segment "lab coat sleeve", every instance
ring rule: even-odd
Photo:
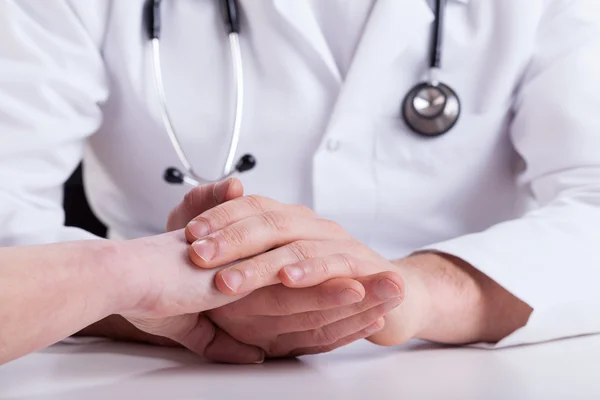
[[[471,264],[531,306],[534,310],[527,324],[492,347],[498,347],[537,342],[572,336],[600,332],[600,167],[600,1],[553,2],[540,23],[537,45],[517,95],[511,133],[513,145],[526,164],[521,183],[528,187],[540,206],[519,219],[501,223],[483,231],[429,246],[424,250],[434,250],[455,255]]]
[[[0,5],[0,246],[29,244],[93,238],[91,234],[79,229],[65,227],[62,206],[62,185],[81,159],[87,137],[97,130],[102,118],[99,104],[109,95],[103,61],[99,50],[103,13],[98,13],[98,24],[94,33],[85,28],[78,14],[67,0],[1,0]],[[100,3],[89,1],[89,8]],[[91,12],[100,10],[85,10]]]

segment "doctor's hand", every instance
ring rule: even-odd
[[[359,278],[392,271],[402,276],[398,286],[403,302],[386,315],[384,328],[368,338],[373,342],[382,345],[396,345],[414,337],[438,342],[460,344],[482,341],[496,342],[526,324],[532,309],[497,283],[464,261],[451,255],[432,252],[416,253],[405,258],[391,261],[384,258],[348,234],[336,223],[320,218],[311,210],[304,207],[283,204],[265,197],[245,196],[205,211],[186,227],[186,238],[191,242],[190,257],[198,267],[211,268],[238,260],[244,260],[217,272],[216,284],[221,292],[231,295],[239,295],[263,286],[280,283],[291,288],[306,288],[340,276]],[[239,337],[233,329],[228,329],[229,314],[212,311],[207,314],[233,336]]]
[[[282,329],[286,319],[271,318],[241,304],[252,299],[253,294],[240,301],[206,313],[212,320],[236,339],[259,346],[270,356],[292,355],[327,351],[360,338],[373,336],[375,329],[394,329],[394,342],[400,342],[417,335],[428,300],[428,293],[418,274],[400,265],[395,265],[356,240],[335,223],[318,217],[313,211],[304,207],[283,204],[264,197],[248,196],[235,199],[206,211],[192,221],[186,228],[186,236],[191,243],[190,258],[201,268],[212,268],[243,260],[218,272],[215,284],[222,292],[231,295],[245,294],[267,285],[285,284],[274,287],[304,290],[332,279],[354,278],[364,286],[367,293],[364,300],[352,306],[328,311],[321,311],[295,319],[296,323],[288,326],[294,333]],[[391,312],[402,314],[402,325],[389,327],[386,316]],[[352,326],[356,333],[349,334],[346,326]],[[378,319],[374,326],[372,318]],[[312,340],[312,347],[306,344]]]
[[[224,327],[238,340],[259,346],[266,350],[267,356],[274,357],[324,352],[373,334],[383,327],[382,315],[399,304],[401,295],[399,288],[402,283],[399,275],[389,272],[356,280],[347,278],[335,278],[316,286],[299,289],[276,285],[257,290],[245,298],[205,314],[218,323],[215,329],[222,337],[228,335],[218,327]],[[230,179],[218,187],[229,187],[217,196],[212,196],[207,187],[200,187],[192,190],[170,216],[168,228],[173,229],[182,228],[194,217],[207,210],[206,205],[212,197],[217,198],[214,205],[239,197],[242,192],[241,183],[235,179]],[[224,342],[209,346],[204,355],[216,361],[223,361],[223,354],[230,354]],[[231,362],[231,356],[226,360]]]
[[[397,275],[388,273],[382,275],[355,280],[346,278],[332,279],[318,286],[300,289],[290,288],[280,285],[262,288],[235,302],[200,316],[205,330],[214,331],[215,339],[206,346],[204,356],[214,361],[244,363],[250,362],[246,354],[257,354],[241,342],[258,346],[267,350],[266,355],[270,357],[324,352],[373,334],[383,327],[383,315],[398,304],[400,292],[397,285],[402,283]],[[243,187],[238,179],[231,179],[214,185],[206,185],[194,188],[170,214],[167,225],[169,231],[184,228],[191,219],[215,206],[243,196]],[[160,321],[160,326],[150,329],[146,326],[141,328],[161,335],[188,316],[179,316],[171,319]],[[234,339],[218,325],[212,327],[205,315],[221,322],[222,326],[227,326],[239,341]]]

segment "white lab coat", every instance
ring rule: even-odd
[[[600,332],[600,123],[600,2],[593,0],[448,0],[441,79],[459,92],[464,112],[453,131],[434,140],[412,135],[399,116],[400,102],[409,89],[425,77],[433,14],[426,0],[378,0],[371,13],[346,77],[341,74],[306,2],[299,0],[242,0],[244,15],[241,41],[247,79],[245,116],[239,154],[252,153],[258,160],[257,168],[241,176],[247,190],[285,202],[308,204],[324,217],[335,220],[364,243],[393,260],[419,249],[433,249],[460,256],[535,308],[528,325],[498,343],[502,346]],[[141,21],[143,0],[0,0],[0,244],[11,245],[89,238],[83,231],[62,227],[61,185],[84,155],[86,190],[93,209],[110,228],[111,237],[122,239],[162,233],[168,211],[181,199],[187,188],[167,185],[161,178],[166,166],[180,166],[161,123],[156,93],[152,81],[151,55]],[[234,100],[227,40],[215,0],[163,0],[163,69],[169,112],[196,169],[208,176],[218,176],[227,150]]]

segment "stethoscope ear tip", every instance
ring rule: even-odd
[[[184,181],[184,175],[179,169],[172,167],[166,169],[163,175],[164,180],[169,183],[176,184],[182,184]]]
[[[250,154],[245,154],[247,155],[242,156],[239,160],[235,167],[235,170],[239,173],[245,172],[254,168],[256,164],[256,160],[255,157]]]

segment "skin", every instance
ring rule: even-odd
[[[314,286],[309,285],[303,288],[291,288],[280,285],[264,287],[237,301],[229,307],[216,310],[210,314],[197,314],[195,318],[202,322],[196,332],[195,336],[214,337],[210,342],[194,346],[192,350],[214,361],[234,363],[261,362],[265,356],[274,357],[317,353],[331,350],[356,340],[367,337],[383,328],[385,313],[401,304],[402,296],[400,276],[393,272],[384,272],[353,279],[341,276]],[[88,336],[103,336],[118,340],[139,341],[153,344],[171,346],[178,345],[182,341],[167,339],[174,336],[171,331],[179,331],[184,320],[180,315],[166,320],[140,320],[132,318],[127,319],[117,315],[112,315],[80,331],[77,335]],[[198,215],[218,205],[242,197],[243,191],[241,183],[234,178],[220,184],[202,186],[191,191],[171,213],[168,219],[167,230],[172,231],[184,228],[189,221]],[[243,326],[243,333],[237,341],[218,325],[224,324],[223,319],[236,321],[237,326]],[[243,343],[262,346],[257,347],[249,346]],[[211,320],[219,322],[212,325]]]
[[[0,363],[3,363],[56,342],[92,323],[112,314],[120,314],[145,331],[167,337],[196,352],[202,354],[209,343],[219,339],[212,325],[199,311],[222,306],[241,297],[221,295],[215,288],[213,282],[215,271],[201,270],[192,264],[187,256],[187,244],[182,230],[147,238],[121,242],[99,241],[80,241],[37,246],[1,248],[0,256]],[[260,351],[253,347],[240,344],[230,338],[229,345],[236,346],[247,360],[261,358]]]
[[[418,253],[399,260],[387,260],[346,233],[338,224],[321,218],[312,211],[304,207],[283,204],[268,198],[257,196],[244,196],[207,210],[186,226],[186,237],[191,244],[189,256],[198,267],[210,269],[239,260],[244,260],[217,272],[216,285],[221,292],[230,295],[239,295],[253,290],[258,286],[281,284],[291,288],[305,288],[341,276],[360,278],[392,271],[400,275],[401,281],[394,281],[401,293],[402,303],[385,315],[385,327],[368,338],[373,342],[382,345],[396,345],[414,337],[444,343],[462,344],[481,341],[496,342],[525,324],[533,309],[492,280],[465,262],[450,255],[433,253]],[[258,337],[248,337],[245,319],[236,317],[236,310],[233,304],[206,314],[234,338],[259,346],[269,354],[276,356],[286,352],[287,348],[276,341]]]

